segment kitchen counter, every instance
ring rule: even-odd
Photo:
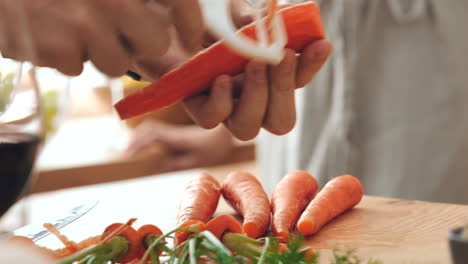
[[[323,259],[330,255],[330,249],[336,247],[353,248],[357,249],[357,254],[363,258],[376,258],[390,264],[404,263],[427,264],[450,263],[447,235],[449,229],[468,223],[468,206],[393,199],[378,197],[366,196],[357,207],[343,214],[327,225],[316,235],[307,239],[307,243],[322,252]],[[136,227],[148,223],[157,224],[164,232],[174,228],[180,195],[188,179],[203,171],[209,171],[220,180],[230,171],[240,169],[255,173],[256,169],[254,162],[244,162],[232,165],[210,168],[202,170],[189,170],[123,181],[76,188],[33,195],[29,200],[30,218],[31,222],[45,222],[52,215],[93,199],[101,201],[94,209],[78,220],[63,229],[64,234],[73,239],[78,240],[101,233],[104,227],[113,222],[123,222],[132,217],[137,217]],[[217,213],[234,213],[224,201],[220,202]],[[54,247],[59,243],[52,237],[48,237],[39,242],[43,245]]]

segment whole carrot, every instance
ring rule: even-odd
[[[242,73],[249,60],[239,55],[230,49],[221,41],[216,43],[198,54],[183,64],[166,74],[157,81],[141,90],[129,95],[118,102],[115,107],[121,119],[127,119],[133,117],[168,106],[194,94],[198,93],[208,88],[211,83],[219,76],[225,74],[233,76]],[[307,45],[315,41],[325,38],[325,33],[321,20],[319,6],[314,2],[306,2],[308,3],[294,5],[280,11],[284,21],[288,38],[287,48],[293,49],[299,52]],[[255,38],[255,25],[251,24],[240,30],[241,33],[251,38]]]
[[[360,202],[363,196],[363,188],[360,182],[356,177],[349,175],[344,175],[335,178],[328,182],[324,187],[310,203],[302,214],[297,224],[297,228],[300,233],[304,235],[311,235],[319,231],[321,227],[343,212],[352,208]]]
[[[222,184],[222,194],[225,199],[239,214],[243,216],[243,221],[242,230],[248,237],[256,238],[265,233],[270,223],[271,215],[271,206],[267,195],[258,179],[250,173],[237,171],[229,174]]]
[[[304,210],[317,193],[318,188],[318,184],[314,177],[305,171],[294,171],[287,174],[275,187],[273,191],[271,200],[273,216],[272,219],[272,230],[276,237],[278,237],[281,242],[287,242],[289,233],[293,231],[294,226]]]
[[[219,200],[221,187],[217,180],[207,173],[202,173],[188,182],[182,195],[177,220],[177,226],[180,227],[189,222],[193,223],[194,221],[198,221],[202,223],[206,223],[211,218],[217,207]],[[179,235],[188,233],[182,231]],[[180,236],[181,241],[185,236]]]

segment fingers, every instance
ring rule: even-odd
[[[302,53],[299,58],[298,65],[298,69],[296,75],[296,87],[298,88],[303,87],[309,83],[321,68],[325,62],[326,62],[332,51],[332,47],[331,43],[327,40],[321,40],[313,43],[306,47]]]
[[[86,46],[87,56],[99,70],[108,75],[115,77],[122,76],[129,69],[131,60],[130,55],[121,44],[120,40],[116,36],[115,29],[112,29],[107,25],[101,19],[95,18],[94,26],[89,23],[85,23],[77,24],[76,26],[79,33],[81,35]]]
[[[171,8],[172,21],[176,27],[179,34],[179,37],[185,48],[191,51],[194,51],[200,47],[202,40],[204,32],[204,27],[203,23],[201,10],[197,0],[158,0]]]
[[[33,64],[43,67],[53,67],[66,75],[75,76],[81,74],[83,67],[83,51],[84,51],[79,40],[73,40],[72,35],[69,39],[69,41],[65,41],[56,35],[50,34],[46,37],[40,37],[36,38],[36,42],[34,43],[35,55],[32,60]]]
[[[296,82],[295,78],[297,62],[295,52],[292,50],[286,50],[284,59],[279,65],[270,67],[269,74],[271,82],[269,89],[269,99],[267,112],[263,124],[264,128],[274,134],[278,135],[282,135],[287,133],[294,127],[296,120],[295,101],[295,97],[294,97]]]
[[[167,51],[170,42],[168,29],[169,25],[162,17],[155,12],[151,11],[142,1],[130,1],[121,1],[117,8],[113,8],[115,1],[102,1],[109,6],[104,5],[100,8],[106,8],[108,17],[116,26],[118,31],[123,39],[122,45],[126,46],[133,59],[149,59],[156,58],[162,55]]]
[[[254,20],[254,14],[255,10],[252,7],[247,1],[243,0],[236,0],[230,2],[231,15],[235,26],[238,28],[242,27],[253,22]]]
[[[266,66],[264,63],[256,62],[250,62],[246,67],[244,75],[244,86],[239,100],[236,104],[236,106],[230,117],[225,122],[226,127],[229,129],[234,136],[241,140],[249,140],[254,138],[258,133],[262,125],[266,110],[268,98],[268,81],[267,77]]]
[[[143,77],[143,80],[149,81],[153,81],[157,79],[162,75],[166,73],[174,68],[184,62],[192,56],[186,53],[181,46],[176,34],[175,29],[172,28],[168,31],[170,32],[171,44],[169,48],[165,54],[155,59],[147,58],[135,61],[133,66],[135,67],[130,68]]]
[[[201,127],[209,129],[213,128],[224,121],[231,114],[233,107],[232,92],[233,86],[231,77],[224,75],[216,79],[212,87],[210,95],[198,95],[184,100],[184,106],[191,118]]]

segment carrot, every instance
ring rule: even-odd
[[[222,235],[226,232],[238,233],[242,233],[242,228],[240,224],[235,218],[230,215],[220,215],[210,220],[207,224],[207,230],[214,234],[218,239],[221,239]]]
[[[185,241],[187,237],[192,233],[188,231],[179,231],[175,233],[175,242],[177,245]],[[192,220],[190,220],[180,225],[178,228],[191,226],[192,225],[198,224],[201,232],[207,229],[206,224],[200,221]]]
[[[305,171],[294,171],[287,174],[275,187],[273,191],[271,200],[273,216],[272,219],[272,230],[276,237],[282,242],[287,242],[288,240],[289,233],[293,231],[294,226],[304,210],[316,194],[318,189],[318,184],[312,175]]]
[[[287,244],[283,243],[279,243],[278,246],[278,253],[282,253],[288,250]]]
[[[143,256],[148,246],[147,239],[148,239],[150,235],[158,236],[162,236],[163,232],[156,226],[154,225],[148,224],[140,227],[137,231],[142,247],[140,247],[140,251],[139,256]]]
[[[188,182],[182,196],[177,219],[177,225],[179,228],[198,223],[206,229],[205,223],[209,220],[215,211],[219,202],[220,192],[220,186],[217,180],[207,173],[202,173]],[[190,233],[186,231],[179,231],[175,233],[176,244],[182,243]]]
[[[177,220],[177,227],[187,226],[187,223],[194,223],[199,222],[204,224],[211,218],[217,207],[220,195],[220,186],[217,180],[207,173],[202,173],[188,182],[182,195]],[[188,234],[187,232],[177,232],[175,237],[179,238],[178,243],[183,242]]]
[[[104,243],[109,240],[116,236],[123,236],[127,240],[128,244],[128,248],[124,255],[121,256],[117,259],[119,263],[126,263],[131,261],[136,258],[141,251],[142,244],[140,242],[140,237],[138,233],[134,228],[127,224],[115,223],[110,225],[106,228],[101,236],[102,239],[101,242]]]
[[[258,179],[251,174],[246,172],[241,172],[239,171],[230,173],[224,181],[222,185],[222,192],[223,196],[226,200],[237,212],[243,216],[243,221],[242,232],[244,233],[249,237],[256,238],[265,233],[269,225],[271,217],[271,206],[267,195]]]
[[[328,182],[307,207],[299,219],[297,226],[299,232],[304,235],[311,235],[319,231],[321,227],[343,212],[352,208],[359,203],[363,196],[363,188],[360,182],[356,177],[349,175],[343,175],[335,178]]]
[[[140,227],[137,231],[141,239],[143,239],[148,235],[155,235],[159,236],[163,235],[163,232],[156,226],[149,224],[148,224]]]
[[[165,75],[155,82],[146,87],[141,90],[129,95],[118,102],[115,107],[121,119],[127,119],[133,117],[168,106],[197,93],[201,92],[209,87],[216,77],[225,74],[233,76],[242,73],[249,59],[241,56],[234,52],[220,41],[194,56],[194,57]],[[308,3],[298,4],[281,10],[288,38],[287,48],[293,49],[299,52],[309,44],[315,41],[325,38],[325,32],[321,21],[319,7],[315,2],[306,2]],[[255,25],[251,24],[239,30],[241,33],[251,38],[255,38]]]

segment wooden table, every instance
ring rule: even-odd
[[[447,231],[468,222],[468,206],[464,205],[443,204],[382,198],[366,196],[356,208],[342,215],[326,226],[315,236],[306,240],[310,245],[321,250],[324,259],[329,256],[329,249],[338,246],[357,249],[357,253],[364,258],[374,257],[390,264],[404,263],[423,264],[450,263],[447,239]],[[178,202],[185,182],[203,170],[191,170],[119,182],[110,183],[33,195],[30,199],[31,220],[35,222],[45,222],[51,215],[96,198],[100,201],[97,207],[77,221],[64,228],[63,232],[71,238],[77,240],[100,233],[105,226],[113,222],[123,222],[132,217],[139,217],[135,227],[148,223],[156,224],[166,231],[174,228]],[[255,163],[249,162],[235,165],[206,169],[219,179],[223,178],[229,170],[240,169],[255,172]],[[42,239],[41,244],[51,246],[59,244],[53,237]],[[232,212],[225,202],[221,202],[217,213],[227,213]]]

